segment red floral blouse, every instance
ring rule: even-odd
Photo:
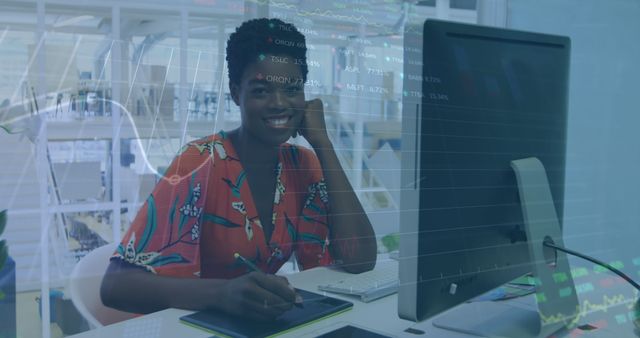
[[[332,259],[329,253],[328,197],[319,161],[311,150],[288,144],[280,145],[273,213],[274,230],[268,244],[246,178],[246,174],[231,142],[223,132],[187,144],[179,153],[138,213],[112,258],[125,261],[160,275],[179,277],[232,278],[248,273],[248,269],[233,258],[236,252],[254,263],[264,272],[275,274],[294,252],[301,269],[331,264]]]

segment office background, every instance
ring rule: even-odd
[[[640,256],[637,242],[640,220],[637,195],[640,184],[639,170],[640,158],[638,133],[635,127],[639,124],[637,91],[633,89],[640,73],[636,60],[640,54],[640,45],[628,42],[635,40],[640,32],[640,24],[633,19],[640,14],[640,3],[632,1],[611,1],[606,3],[597,1],[535,1],[510,0],[509,25],[516,29],[528,30],[571,36],[572,45],[567,150],[564,233],[567,246],[598,255],[608,261],[618,260],[628,262],[622,270],[636,278],[640,277],[637,265],[629,264]]]
[[[17,332],[20,337],[63,336],[66,331],[62,322],[69,273],[78,259],[98,246],[119,239],[153,185],[183,143],[221,129],[230,129],[239,124],[239,111],[230,100],[223,52],[228,35],[244,20],[268,15],[294,23],[308,37],[310,81],[306,85],[307,96],[324,99],[330,133],[344,167],[381,239],[380,251],[396,249],[383,237],[398,231],[399,163],[402,92],[403,26],[429,17],[570,36],[572,43],[564,231],[567,246],[611,262],[633,277],[640,278],[639,227],[640,153],[637,79],[639,78],[640,3],[634,0],[597,1],[559,0],[432,0],[312,1],[308,0],[78,1],[0,1],[0,123],[10,132],[0,131],[0,192],[0,210],[8,208],[9,222],[2,238],[7,239],[17,278]],[[44,295],[54,306],[41,312],[35,298]],[[56,323],[40,327],[32,323],[45,323],[39,312]]]

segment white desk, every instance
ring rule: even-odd
[[[397,315],[397,295],[393,295],[368,303],[364,303],[350,297],[343,297],[332,294],[330,296],[349,300],[354,303],[353,309],[342,314],[296,330],[281,337],[315,337],[321,334],[348,324],[353,324],[395,337],[429,338],[436,337],[462,337],[467,338],[475,336],[439,329],[432,326],[430,321],[416,323],[401,319]],[[100,337],[109,338],[123,337],[130,338],[163,338],[212,337],[210,333],[190,327],[179,322],[179,317],[193,312],[176,309],[168,309],[141,317],[90,331],[74,336],[78,338],[96,338]],[[325,268],[317,268],[286,276],[295,287],[318,293],[317,285],[338,279],[349,274],[341,271]],[[628,325],[612,325],[604,329],[581,333],[580,337],[634,337],[632,323]],[[411,334],[403,331],[410,327],[416,327],[426,332],[422,335]],[[377,264],[397,264],[396,262],[380,261]],[[521,299],[516,302],[526,303],[527,299]]]

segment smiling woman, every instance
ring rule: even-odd
[[[105,304],[125,311],[147,313],[170,307],[198,310],[216,309],[255,320],[271,320],[301,301],[285,278],[273,275],[294,254],[303,270],[322,265],[336,265],[354,274],[372,269],[376,259],[376,241],[372,227],[342,169],[327,134],[322,102],[317,99],[306,102],[304,90],[307,75],[305,38],[294,26],[276,19],[256,19],[244,23],[230,36],[227,47],[230,91],[234,102],[240,107],[242,122],[238,129],[219,133],[187,144],[179,153],[140,211],[114,255],[102,285],[101,294]],[[314,149],[308,149],[286,143],[290,138],[302,135]],[[247,268],[246,260],[261,271]]]
[[[270,146],[277,146],[287,141],[297,130],[301,124],[306,106],[303,84],[304,78],[299,66],[274,60],[270,55],[263,60],[249,65],[240,80],[239,84],[231,84],[231,94],[234,101],[240,108],[242,120],[242,130],[246,131],[254,138]]]

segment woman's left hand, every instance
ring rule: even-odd
[[[299,132],[309,143],[314,148],[325,145],[329,141],[324,116],[323,102],[319,99],[313,99],[315,100],[306,101],[306,105],[303,120]]]

